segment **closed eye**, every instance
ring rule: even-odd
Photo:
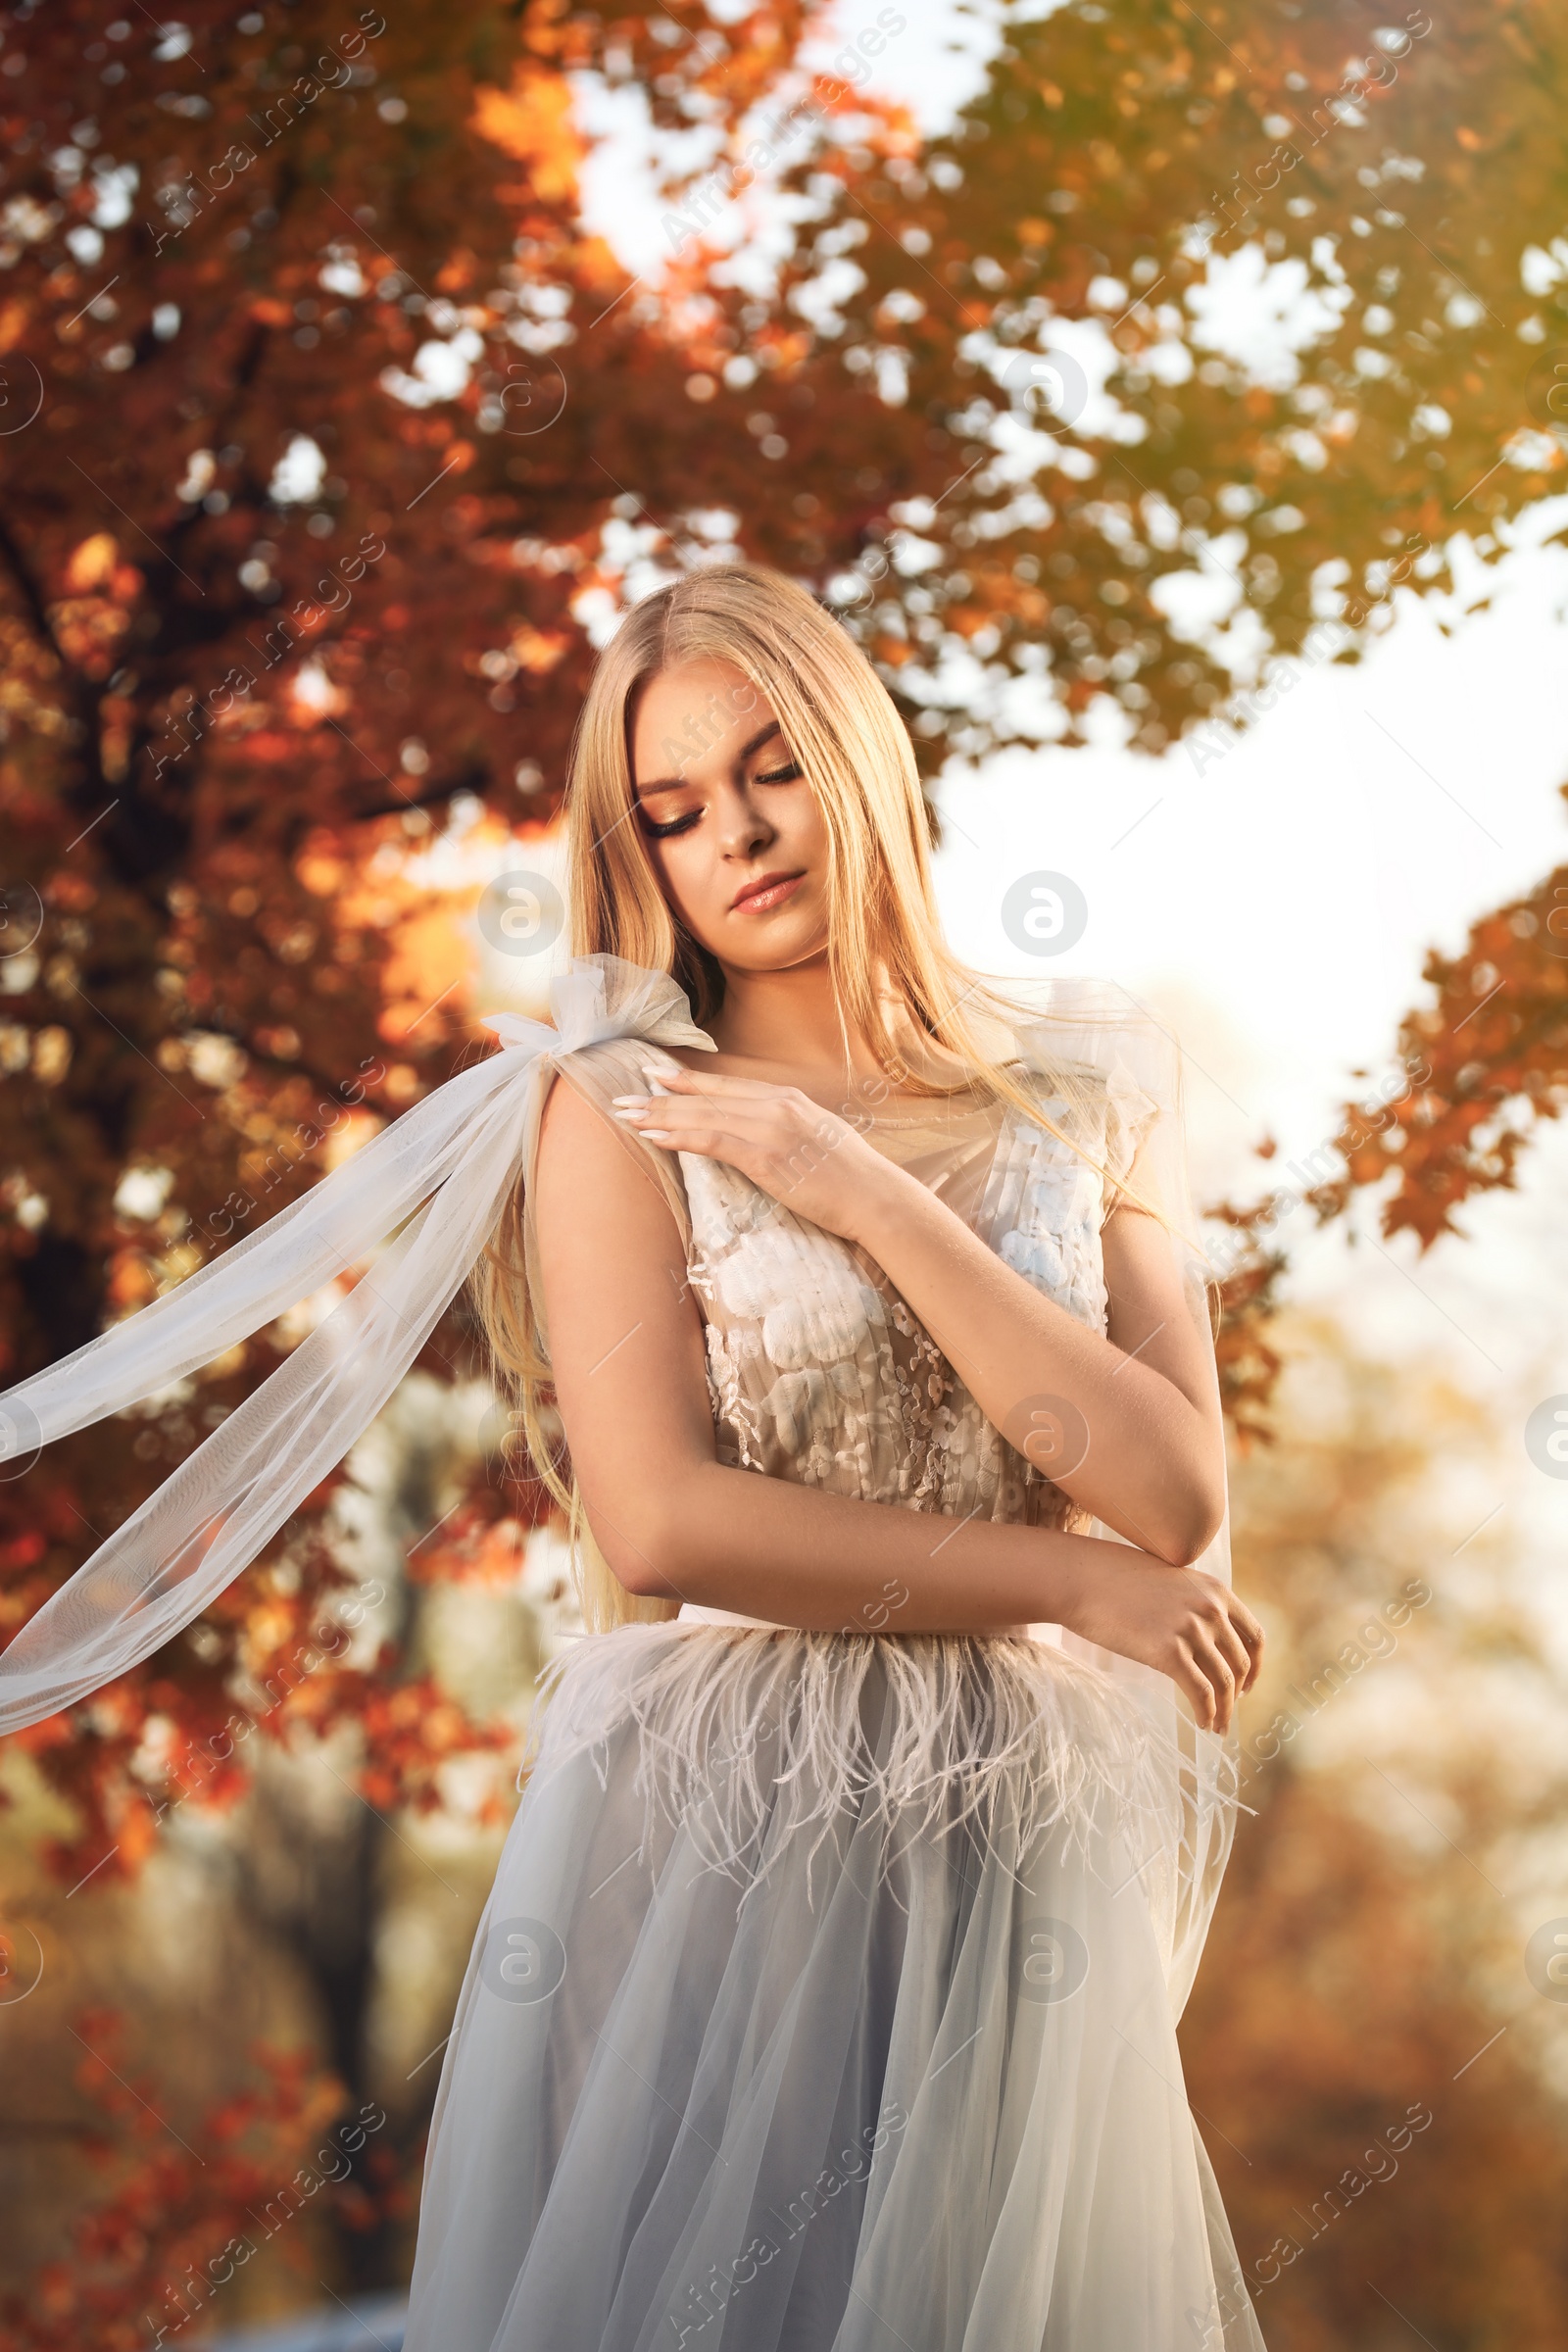
[[[692,810],[674,819],[661,823],[652,818],[645,809],[639,808],[639,817],[644,830],[652,838],[668,838],[688,831],[699,821],[703,813],[701,808]],[[801,779],[803,771],[798,762],[792,760],[779,768],[757,772],[752,780],[757,785],[784,785]]]

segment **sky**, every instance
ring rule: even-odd
[[[1393,621],[1359,664],[1313,667],[1226,756],[1199,763],[1184,744],[1156,759],[1116,748],[1015,750],[947,769],[935,793],[946,826],[937,884],[950,938],[963,957],[990,970],[1109,975],[1170,1025],[1183,1042],[1197,1196],[1251,1198],[1269,1188],[1254,1147],[1271,1134],[1287,1159],[1332,1136],[1357,1070],[1390,1071],[1400,1015],[1428,1000],[1420,970],[1430,949],[1455,953],[1473,921],[1568,859],[1568,549],[1542,544],[1568,501],[1520,518],[1508,556],[1486,571],[1460,549],[1462,589],[1445,599],[1396,590]],[[1499,1500],[1568,1642],[1556,1563],[1568,1554],[1568,1480],[1546,1479],[1525,1457],[1522,1425],[1533,1405],[1568,1387],[1568,1137],[1551,1130],[1526,1156],[1520,1192],[1472,1203],[1462,1216],[1469,1240],[1443,1242],[1423,1259],[1405,1236],[1391,1246],[1288,1226],[1294,1296],[1333,1307],[1368,1348],[1415,1364],[1441,1363],[1518,1445]],[[648,175],[652,146],[639,94],[582,84],[578,112],[598,146],[585,180],[587,220],[656,283],[672,244]],[[921,0],[868,67],[866,86],[906,103],[924,130],[940,129],[980,86],[997,36],[991,12]],[[1208,332],[1266,370],[1310,319],[1240,255],[1216,294]],[[1068,876],[1088,904],[1082,939],[1059,958],[1029,957],[1009,945],[999,912],[1006,885],[1037,871]],[[781,225],[764,194],[730,205],[721,223],[743,265],[765,256]],[[844,0],[806,62],[831,72],[848,42],[891,13],[871,0]]]

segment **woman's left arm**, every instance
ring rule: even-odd
[[[1223,1434],[1211,1363],[1184,1297],[1167,1234],[1155,1217],[1122,1204],[1102,1229],[1108,1337],[1095,1332],[1010,1267],[926,1187],[893,1167],[897,1178],[857,1235],[969,1388],[989,1419],[1078,1503],[1133,1544],[1177,1567],[1196,1562],[1216,1534],[1225,1508]]]
[[[1169,1237],[1158,1219],[1121,1200],[1102,1229],[1108,1337],[1091,1330],[1000,1258],[935,1193],[869,1145],[854,1126],[795,1090],[682,1068],[660,1097],[627,1099],[623,1112],[651,1141],[728,1161],[796,1213],[860,1247],[874,1260],[961,1377],[989,1419],[1078,1503],[1131,1543],[1177,1567],[1197,1561],[1218,1530],[1224,1510],[1224,1442],[1211,1347],[1188,1306]]]

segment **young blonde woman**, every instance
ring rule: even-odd
[[[466,1273],[532,1456],[571,1515],[588,1629],[546,1677],[528,1778],[465,1981],[436,2101],[406,2341],[412,2352],[1257,2352],[1261,2343],[1183,2082],[1174,2028],[1200,1956],[1234,1824],[1233,1705],[1257,1675],[1260,1629],[1227,1581],[1222,1430],[1205,1289],[1182,1175],[1176,1085],[1159,1035],[1090,992],[984,983],[943,945],[912,753],[890,699],[847,635],[796,585],[757,567],[719,566],[663,589],[630,612],[599,663],[583,712],[568,799],[574,956],[548,1027],[495,1014],[503,1051],[449,1082],[308,1196],[153,1307],[0,1401],[23,1438],[58,1436],[219,1348],[395,1228],[374,1269],[283,1368],[153,1499],[129,1550],[107,1544],[0,1659],[0,1723],[33,1719],[144,1654],[229,1579],[376,1408]]]

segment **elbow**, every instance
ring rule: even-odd
[[[1200,1539],[1197,1538],[1186,1539],[1176,1535],[1160,1544],[1158,1555],[1166,1565],[1180,1570],[1198,1566],[1212,1540],[1212,1535]]]
[[[660,1563],[657,1553],[649,1548],[639,1534],[607,1528],[594,1531],[595,1544],[611,1573],[626,1592],[637,1597],[672,1597],[673,1590]]]
[[[614,1525],[589,1507],[586,1512],[589,1534],[606,1565],[624,1591],[636,1597],[679,1600],[682,1596],[676,1581],[679,1572],[674,1532],[679,1517],[665,1496],[644,1496],[636,1509],[617,1511]]]
[[[1225,1500],[1223,1493],[1196,1492],[1183,1499],[1181,1508],[1161,1530],[1156,1553],[1166,1564],[1175,1568],[1191,1568],[1200,1561],[1220,1532],[1224,1522]]]
[[[662,1596],[662,1587],[656,1574],[642,1557],[624,1545],[601,1544],[598,1547],[616,1583],[629,1594],[635,1597]]]

